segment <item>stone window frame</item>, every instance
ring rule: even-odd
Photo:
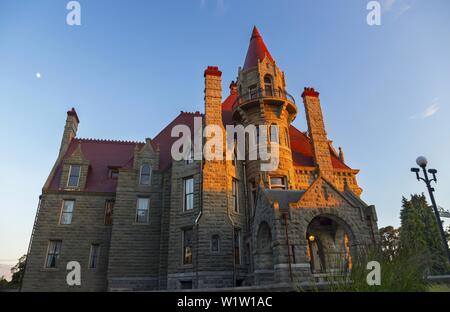
[[[99,260],[100,256],[101,248],[101,244],[99,243],[91,243],[90,248],[90,250],[88,262],[88,269],[90,270],[94,270],[98,269]],[[94,259],[93,254],[94,256],[93,252],[94,248],[97,248],[97,253]]]
[[[69,169],[66,186],[69,188],[79,188],[80,186],[80,181],[82,169],[82,165],[76,164],[71,164],[70,166],[69,164]],[[76,185],[70,185],[70,181],[72,176],[72,171],[73,167],[78,167],[79,169],[77,183]]]
[[[194,211],[195,207],[195,179],[193,175],[185,177],[182,178],[183,188],[183,199],[182,197],[183,203],[183,212],[189,212]],[[192,192],[188,193],[187,194],[186,188],[186,184],[188,180],[192,180]],[[189,209],[187,209],[187,196],[192,196],[192,207]]]
[[[279,189],[286,190],[288,189],[288,185],[287,178],[286,176],[278,175],[272,175],[274,176],[269,176],[269,189]],[[276,184],[272,185],[272,179],[276,179],[274,178],[281,178],[284,182],[284,184]]]
[[[60,239],[51,239],[49,240],[48,241],[47,248],[45,256],[44,269],[51,270],[55,270],[59,269],[58,265],[59,263],[59,259],[61,255],[62,247],[62,240]],[[55,257],[56,254],[55,262],[55,266],[48,266],[49,261],[49,257],[51,256]],[[52,244],[56,244],[52,251],[51,253],[49,248],[53,245]],[[59,248],[55,248],[59,245]]]
[[[152,173],[152,166],[148,163],[144,163],[140,166],[139,177],[139,185],[142,186],[149,186],[151,185]],[[144,183],[142,182],[143,172],[142,172],[144,167],[148,167],[149,168],[148,179],[148,183]],[[144,175],[147,176],[147,174]]]
[[[58,225],[67,226],[71,225],[73,222],[73,217],[76,203],[76,199],[71,198],[67,198],[62,200],[61,205],[59,220]],[[69,213],[71,216],[70,218],[70,222],[68,223],[62,223],[63,217],[64,214],[68,214],[68,212],[65,212],[64,210],[66,201],[67,202],[73,202],[72,209]]]
[[[135,225],[148,225],[150,222],[150,214],[151,198],[147,196],[138,196],[136,202],[136,210],[134,222]],[[139,222],[138,215],[139,217],[138,212],[141,210],[146,210],[147,212],[147,217],[145,222]],[[148,201],[147,209],[139,209],[139,201],[144,199]]]
[[[236,214],[239,214],[240,212],[240,205],[239,200],[240,202],[239,189],[239,180],[236,178],[232,178],[232,212]]]
[[[184,267],[188,267],[192,266],[194,261],[193,252],[194,249],[193,244],[193,239],[194,231],[193,227],[187,227],[185,228],[181,228],[181,263]],[[185,245],[185,236],[187,231],[191,231],[190,250],[190,263],[185,262],[186,258],[186,247],[189,247]]]

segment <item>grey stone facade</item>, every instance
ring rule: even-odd
[[[139,142],[127,142],[81,139],[76,136],[79,120],[75,109],[69,110],[57,160],[44,186],[31,242],[23,284],[23,291],[137,291],[194,288],[200,289],[299,283],[314,280],[339,269],[335,263],[345,263],[345,269],[350,269],[352,256],[361,248],[375,243],[378,239],[375,208],[366,204],[358,197],[363,190],[357,185],[355,176],[359,172],[345,165],[342,152],[338,155],[327,138],[320,106],[319,93],[307,88],[303,95],[311,137],[290,125],[297,113],[296,101],[286,96],[284,76],[268,53],[253,60],[255,45],[264,45],[258,32],[254,30],[246,62],[247,68],[239,69],[238,82],[230,84],[230,95],[223,102],[221,73],[215,66],[205,70],[205,114],[183,112],[154,138]],[[193,131],[194,118],[199,118],[204,126],[210,125],[251,124],[280,126],[280,166],[272,172],[260,171],[260,161],[242,160],[173,160],[170,151],[175,139],[170,134],[174,125],[186,125]],[[68,286],[66,264],[75,260],[81,265],[81,285]],[[268,85],[267,75],[275,75],[272,92],[247,98],[241,89]],[[74,201],[70,224],[63,224],[64,201]],[[108,222],[108,203],[113,202],[112,223]],[[60,243],[56,258],[50,247],[54,241]],[[192,178],[192,192],[186,190],[186,178]],[[78,181],[76,186],[69,186],[71,177]],[[283,181],[284,185],[275,185],[274,178]],[[49,268],[48,259],[57,259]],[[74,178],[74,167],[81,170]],[[256,51],[266,51],[265,45]],[[203,138],[205,144],[211,138]]]

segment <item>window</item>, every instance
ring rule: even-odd
[[[46,263],[45,267],[48,268],[57,268],[58,262],[59,257],[61,250],[62,241],[58,241],[54,240],[56,241],[50,241],[49,244],[47,254]]]
[[[150,185],[151,171],[151,167],[149,166],[151,165],[145,164],[141,166],[140,175],[140,184],[143,185]]]
[[[81,166],[77,165],[71,165],[70,167],[70,171],[68,181],[67,187],[78,187],[79,185],[80,174],[81,170]]]
[[[193,284],[192,281],[180,281],[180,288],[183,289],[191,289],[193,288]]]
[[[232,192],[233,210],[235,212],[239,212],[239,204],[238,187],[238,180],[234,179],[232,181]]]
[[[89,267],[90,269],[94,269],[97,268],[99,255],[100,249],[100,245],[98,244],[92,244],[91,247],[89,261]]]
[[[258,98],[257,97],[257,86],[256,84],[249,87],[249,95],[250,99]]]
[[[183,264],[188,265],[192,264],[192,257],[193,259],[192,250],[193,250],[192,245],[192,236],[193,232],[192,229],[188,229],[183,231]]]
[[[279,143],[279,135],[278,126],[276,124],[272,124],[270,127],[270,142],[277,143]]]
[[[68,225],[72,223],[72,219],[75,201],[73,200],[63,200],[62,209],[60,217],[60,224],[64,225]]]
[[[104,221],[105,225],[112,225],[113,217],[113,210],[115,202],[114,200],[106,200],[105,205],[105,217]]]
[[[110,167],[108,173],[108,177],[111,179],[118,179],[119,175],[119,168],[114,168]]]
[[[150,198],[138,198],[137,205],[136,219],[136,223],[139,223],[143,224],[148,223],[149,215]]]
[[[217,235],[213,235],[211,239],[211,251],[214,253],[218,253],[220,250],[220,236],[216,234]]]
[[[234,232],[234,252],[235,264],[239,264],[241,263],[240,246],[240,229],[235,229]]]
[[[185,160],[187,165],[188,164],[192,164],[194,160],[194,146],[191,141],[191,146],[189,150],[188,151],[188,155],[187,153]]]
[[[194,177],[184,178],[184,211],[188,211],[193,209],[194,207]]]
[[[265,75],[264,79],[265,93],[266,96],[273,96],[273,88],[272,77],[269,75]]]
[[[289,133],[288,128],[285,128],[285,145],[288,147],[290,147]]]
[[[286,178],[284,177],[270,177],[270,188],[273,189],[287,189],[286,184]]]

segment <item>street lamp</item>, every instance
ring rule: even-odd
[[[431,186],[431,182],[437,182],[436,173],[437,175],[437,169],[426,169],[428,162],[426,158],[422,156],[419,156],[416,161],[417,165],[422,168],[423,173],[424,177],[420,177],[420,168],[411,168],[411,171],[416,174],[417,181],[423,180],[427,187],[436,219],[439,229],[442,241],[444,245],[444,248],[446,252],[449,263],[450,263],[450,253],[448,245],[440,216],[435,200],[433,192],[436,190]],[[433,179],[429,180],[428,173],[432,175]]]

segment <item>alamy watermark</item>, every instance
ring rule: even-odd
[[[260,167],[261,171],[273,171],[277,169],[279,164],[279,148],[280,134],[278,125],[262,125],[256,126],[252,124],[245,127],[242,125],[227,125],[225,136],[223,127],[216,125],[208,125],[202,128],[203,117],[194,117],[194,132],[192,135],[190,126],[184,125],[177,125],[172,128],[171,136],[179,139],[173,143],[171,150],[172,159],[176,161],[187,160],[202,160],[203,158],[208,161],[221,160],[240,160],[261,160]]]

